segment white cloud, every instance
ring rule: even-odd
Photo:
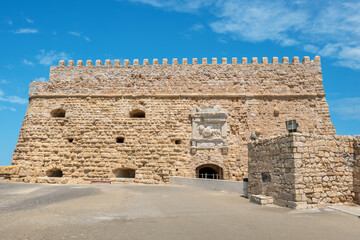
[[[229,34],[238,39],[253,42],[259,42],[267,40],[273,40],[287,46],[296,44],[298,42],[288,34],[288,31],[297,31],[300,25],[304,24],[308,17],[304,11],[300,9],[291,11],[287,5],[281,1],[270,1],[266,2],[257,0],[253,1],[243,1],[227,0],[217,4],[219,11],[215,14],[219,19],[210,24],[210,25],[215,32],[220,33]]]
[[[0,104],[0,111],[5,110],[9,110],[14,112],[17,110],[15,108],[11,107],[1,106]]]
[[[130,0],[128,1],[134,2],[138,2],[146,4],[149,4],[155,7],[160,7],[175,11],[184,12],[193,12],[200,8],[204,7],[209,6],[215,2],[217,2],[213,0]]]
[[[45,82],[48,80],[44,77],[38,77],[40,78],[36,78],[32,81],[38,81]]]
[[[27,18],[24,19],[27,21],[27,22],[32,24],[33,23],[35,22],[31,19]]]
[[[68,33],[75,36],[79,37],[82,35],[78,32],[69,31]]]
[[[360,120],[360,98],[342,98],[344,99],[333,100],[328,101],[330,106],[330,110],[340,115],[340,117],[347,120],[352,119],[356,120]]]
[[[5,95],[4,91],[0,89],[0,101],[14,103],[21,104],[25,104],[29,101],[28,100],[17,96],[5,96]]]
[[[307,44],[305,45],[304,46],[304,50],[308,52],[315,53],[315,54],[319,52],[319,48],[311,44]]]
[[[194,31],[199,31],[203,29],[205,27],[201,24],[193,24],[195,25],[191,26],[189,30]]]
[[[337,63],[342,66],[349,67],[355,69],[360,69],[360,46],[353,47],[349,46],[344,46],[339,53],[339,54],[338,58],[340,59]]]
[[[33,66],[34,64],[34,63],[26,59],[23,59],[23,63],[26,65]]]
[[[48,65],[53,65],[56,61],[63,60],[67,60],[70,58],[68,54],[64,52],[57,52],[53,50],[47,52],[43,50],[41,50],[39,55],[38,53],[35,58],[39,61],[40,64],[50,66]]]
[[[289,46],[296,45],[301,47],[306,51],[313,53],[318,53],[326,57],[331,58],[336,60],[338,65],[355,69],[360,69],[360,2],[347,0],[323,0],[311,1],[299,0],[295,1],[279,0],[268,1],[254,0],[250,1],[244,0],[181,0],[127,0],[133,2],[139,2],[168,10],[174,11],[194,13],[201,11],[208,11],[213,15],[213,19],[209,23],[212,30],[217,33],[229,35],[236,39],[252,42],[272,41],[284,46]]]
[[[29,101],[27,99],[19,97],[20,96],[9,96],[5,98],[1,98],[0,96],[0,100],[2,101],[6,101],[12,103],[25,104]]]
[[[21,28],[13,32],[16,34],[33,34],[38,33],[38,30],[37,29],[27,28]]]
[[[71,35],[82,38],[87,41],[91,41],[89,37],[86,36],[79,32],[75,31],[69,31],[68,33]]]
[[[13,24],[12,20],[9,19],[7,23],[8,23],[8,25],[12,26]]]

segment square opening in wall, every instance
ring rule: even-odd
[[[262,172],[264,173],[261,173],[262,178],[262,182],[270,182],[271,181],[271,177],[270,173],[266,172]]]
[[[117,137],[116,139],[116,143],[124,143],[124,139],[126,138],[123,137]]]
[[[179,139],[178,139],[174,141],[175,145],[176,143],[177,145],[182,143],[183,142]]]
[[[68,138],[68,142],[71,143],[75,140],[72,138]]]

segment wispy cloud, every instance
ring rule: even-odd
[[[31,23],[31,24],[35,22],[33,20],[26,17],[25,18],[26,22]]]
[[[44,77],[39,77],[34,79],[32,80],[34,81],[38,81],[45,82],[48,80]]]
[[[68,54],[64,52],[58,52],[53,50],[49,51],[41,50],[39,55],[38,53],[35,58],[39,61],[40,64],[50,66],[48,65],[53,65],[56,61],[63,60],[67,60],[70,58]]]
[[[29,28],[21,28],[13,32],[16,34],[33,34],[38,33],[38,30],[37,29]]]
[[[26,59],[23,59],[23,62],[25,65],[34,66],[34,63]]]
[[[71,35],[79,37],[82,35],[78,32],[71,31],[67,32]]]
[[[199,31],[205,28],[204,27],[202,24],[193,24],[195,25],[191,26],[189,30],[192,31]]]
[[[330,110],[340,115],[341,118],[347,120],[353,119],[354,120],[360,120],[360,98],[342,98],[344,99],[333,100],[329,100]]]
[[[306,22],[308,17],[303,10],[299,9],[291,11],[287,5],[281,1],[261,1],[256,0],[252,1],[235,1],[227,0],[218,5],[220,10],[215,14],[219,19],[210,24],[211,28],[217,33],[228,34],[232,35],[234,38],[252,42],[259,42],[269,40],[275,41],[286,46],[297,44],[297,40],[287,33],[290,31],[296,31],[300,25],[304,25]]]
[[[29,101],[27,99],[19,97],[20,96],[5,96],[5,95],[4,91],[0,89],[0,101],[14,103],[21,104],[25,104]]]
[[[172,10],[182,12],[192,12],[196,11],[200,8],[208,6],[217,1],[211,0],[130,0],[128,1],[135,2],[139,2],[152,5],[152,6],[165,8],[169,10]]]
[[[71,35],[82,38],[87,41],[91,41],[89,37],[86,36],[79,32],[75,31],[69,31],[68,33]]]
[[[13,21],[9,19],[8,22],[7,20],[8,25],[12,26],[13,25]]]
[[[0,111],[5,110],[9,110],[14,112],[17,110],[15,108],[11,107],[1,106],[0,104]]]
[[[208,23],[212,30],[217,33],[229,35],[236,39],[244,41],[253,42],[273,41],[283,46],[291,46],[295,45],[309,52],[322,55],[329,58],[335,59],[338,65],[355,69],[360,69],[360,2],[347,0],[338,0],[298,1],[276,0],[271,1],[253,0],[252,1],[242,0],[127,0],[133,2],[139,2],[172,11],[195,13],[202,11],[206,11],[213,15],[213,19]]]

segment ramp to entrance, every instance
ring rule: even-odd
[[[182,185],[196,187],[211,190],[222,191],[238,193],[244,195],[244,183],[243,181],[239,181],[219,180],[214,179],[192,178],[186,178],[182,177],[170,176],[170,184],[177,185]]]

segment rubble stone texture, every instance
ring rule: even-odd
[[[354,144],[360,140],[360,137],[343,136],[333,135],[324,135],[292,133],[286,136],[282,136],[263,140],[252,141],[249,145],[249,194],[261,194],[274,197],[274,204],[282,206],[294,208],[305,208],[329,205],[330,204],[347,204],[353,202],[356,196],[359,197],[359,148]],[[271,176],[267,178],[263,176]]]
[[[323,88],[321,71],[320,56],[311,61],[307,56],[300,63],[296,57],[291,63],[286,56],[280,64],[275,57],[270,64],[265,57],[260,64],[254,57],[249,65],[244,57],[239,65],[234,57],[229,64],[224,57],[219,65],[217,59],[198,61],[194,58],[191,65],[186,59],[169,61],[154,59],[151,66],[146,58],[141,66],[135,59],[132,66],[129,60],[111,62],[107,59],[104,66],[101,61],[88,61],[84,64],[80,59],[74,67],[74,61],[60,61],[58,66],[51,67],[49,82],[34,81],[30,84],[28,109],[23,122],[11,164],[20,168],[17,174],[12,174],[12,180],[31,182],[80,183],[95,180],[114,180],[124,181],[129,179],[136,182],[151,183],[168,182],[169,176],[181,176],[194,177],[198,166],[212,164],[221,167],[223,179],[240,180],[248,174],[248,150],[247,145],[251,132],[262,138],[266,138],[286,133],[284,121],[295,119],[300,125],[299,129],[304,133],[313,134],[335,134],[335,130],[331,122]],[[193,118],[191,113],[206,106],[223,111],[221,118],[210,124],[199,121],[199,128],[193,129]],[[191,145],[195,135],[209,141],[208,147],[195,147]],[[196,137],[196,144],[204,142]]]
[[[355,202],[359,204],[360,204],[360,138],[356,138],[354,144],[355,161],[354,166],[354,184]]]

